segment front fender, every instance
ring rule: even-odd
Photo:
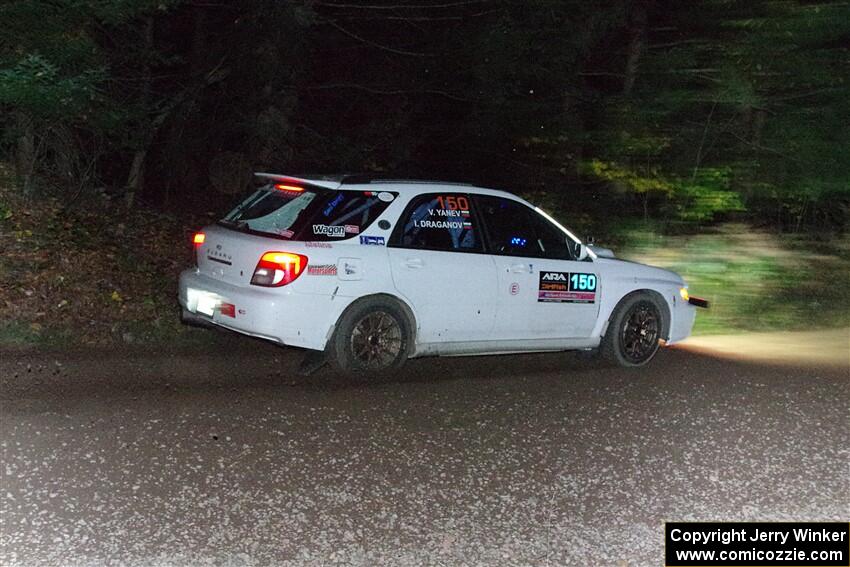
[[[679,294],[679,289],[685,285],[683,280],[677,273],[633,262],[604,258],[597,259],[604,284],[602,302],[596,325],[593,332],[594,337],[603,337],[613,312],[623,299],[632,294],[639,292],[650,292],[658,301],[664,311],[663,315],[665,319],[663,337],[669,341],[672,329],[676,328],[677,310],[684,304]]]

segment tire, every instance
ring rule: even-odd
[[[639,367],[648,364],[659,350],[665,323],[662,315],[663,311],[654,297],[647,293],[641,292],[626,296],[614,310],[600,348],[603,357],[608,361],[624,367]]]
[[[330,357],[337,368],[347,374],[376,373],[399,368],[406,362],[412,341],[411,324],[400,306],[390,298],[374,297],[359,301],[344,312],[339,321],[329,345]]]

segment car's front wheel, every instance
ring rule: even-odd
[[[378,372],[402,366],[408,357],[411,331],[407,318],[399,306],[389,299],[376,297],[362,300],[346,311],[341,318],[331,341],[332,358],[341,371],[352,373]]]
[[[656,354],[659,348],[664,324],[661,310],[657,302],[649,293],[637,293],[626,298],[618,305],[611,317],[608,328],[602,342],[601,349],[603,356],[610,361],[626,367],[634,367],[646,365]]]

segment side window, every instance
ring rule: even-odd
[[[566,240],[567,236],[534,210],[519,202],[499,197],[477,195],[475,201],[479,214],[486,226],[490,246],[494,254],[504,255],[566,260],[571,259]]]
[[[394,245],[406,248],[418,248],[434,250],[480,252],[482,247],[476,223],[473,217],[468,195],[447,193],[420,195],[411,201],[397,228],[398,233],[393,239]]]

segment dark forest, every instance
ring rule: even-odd
[[[850,16],[847,3],[708,1],[509,2],[486,0],[434,3],[95,1],[25,1],[6,2],[0,11],[5,36],[0,48],[0,102],[4,109],[4,152],[15,161],[22,192],[33,192],[45,184],[63,192],[102,189],[124,195],[127,202],[169,209],[243,191],[253,170],[298,173],[370,172],[392,176],[465,181],[523,192],[544,192],[554,205],[573,214],[604,212],[615,205],[668,221],[710,221],[733,214],[786,230],[845,228],[848,203]]]

